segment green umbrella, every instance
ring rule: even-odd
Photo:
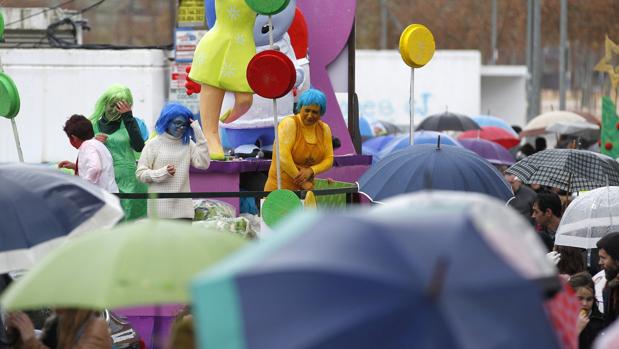
[[[7,289],[0,300],[0,304],[7,310],[34,309],[45,307],[71,307],[97,309],[172,303],[188,303],[190,299],[188,286],[192,277],[202,270],[243,246],[245,242],[242,238],[223,232],[192,228],[190,224],[156,220],[143,220],[133,223],[127,223],[111,230],[89,235],[70,242],[58,249]]]

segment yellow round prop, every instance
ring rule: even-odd
[[[305,198],[304,203],[305,208],[316,208],[317,206],[316,198],[313,192],[312,191],[308,191]]]
[[[402,58],[407,65],[414,68],[420,68],[427,64],[431,59],[435,51],[435,41],[432,34],[428,28],[420,24],[410,24],[403,32],[400,38],[399,47]]]

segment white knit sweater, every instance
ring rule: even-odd
[[[177,139],[166,133],[158,135],[146,143],[139,160],[136,175],[138,179],[149,185],[149,192],[173,193],[178,192],[190,192],[189,177],[189,170],[190,164],[197,168],[208,169],[210,162],[210,157],[206,141],[198,122],[194,121],[190,124],[193,129],[197,143],[191,141],[187,144],[183,144],[181,139]],[[154,199],[148,201],[148,216],[152,217],[173,219],[178,218],[194,218],[193,204],[191,199]],[[176,171],[173,176],[167,172],[166,165],[174,165]]]

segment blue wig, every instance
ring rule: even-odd
[[[169,103],[164,106],[161,112],[159,117],[155,125],[155,129],[158,135],[165,133],[167,131],[169,123],[174,119],[179,116],[183,117],[187,122],[193,117],[193,113],[186,107],[178,103]],[[188,144],[190,140],[194,136],[192,127],[188,126],[187,127],[182,137],[181,136],[183,144]]]
[[[320,115],[322,116],[326,111],[326,97],[324,93],[316,89],[309,89],[302,93],[298,100],[296,108],[295,113],[299,112],[303,106],[318,105],[320,108]]]

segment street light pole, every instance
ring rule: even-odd
[[[559,69],[559,80],[560,110],[566,110],[566,56],[568,40],[567,35],[567,27],[568,15],[567,0],[561,0],[560,9],[560,36]]]
[[[492,10],[491,19],[491,52],[490,65],[495,65],[498,57],[497,46],[497,0],[492,0],[492,5],[491,12]]]

